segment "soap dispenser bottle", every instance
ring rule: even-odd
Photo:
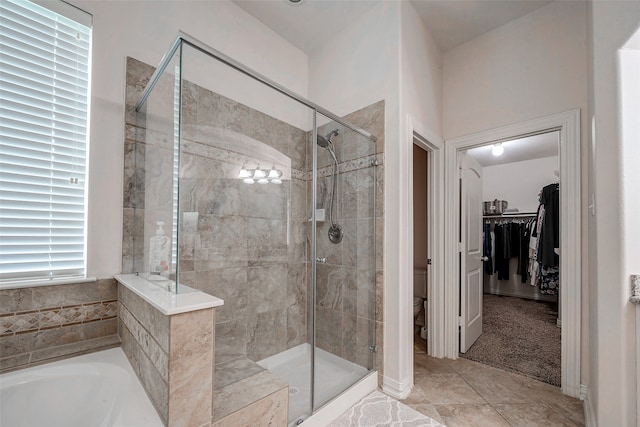
[[[150,278],[153,280],[163,280],[168,279],[170,271],[169,254],[169,238],[165,235],[163,227],[164,222],[158,220],[156,234],[150,240],[150,258],[149,263]]]

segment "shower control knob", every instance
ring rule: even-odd
[[[327,258],[325,257],[323,258],[316,258],[316,262],[319,263],[325,264],[327,262]]]

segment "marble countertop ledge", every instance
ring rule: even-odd
[[[178,285],[178,293],[173,293],[136,274],[120,274],[114,276],[117,281],[152,305],[162,313],[167,316],[221,306],[225,303],[223,300],[192,288],[185,285]]]

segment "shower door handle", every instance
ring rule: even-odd
[[[327,260],[327,258],[325,257],[323,258],[316,258],[316,262],[319,263],[326,264]]]

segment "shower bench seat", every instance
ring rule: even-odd
[[[216,364],[214,373],[213,412],[212,427],[234,426],[241,425],[263,425],[286,426],[288,414],[288,384],[254,362],[246,358],[242,358]]]

